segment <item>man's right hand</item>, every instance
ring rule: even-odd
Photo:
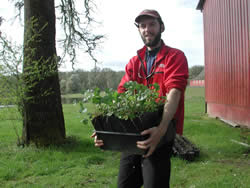
[[[100,147],[104,145],[103,140],[99,140],[98,141],[97,136],[95,131],[91,136],[91,138],[94,138],[94,142],[96,147]]]

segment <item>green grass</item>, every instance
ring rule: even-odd
[[[90,137],[93,130],[92,125],[84,125],[80,123],[81,118],[78,105],[66,104],[63,107],[65,118],[67,137],[67,142],[63,145],[59,147],[37,148],[33,146],[23,148],[16,145],[17,136],[15,132],[15,128],[21,135],[21,122],[17,120],[15,109],[11,107],[11,111],[4,109],[0,109],[0,187],[21,187],[28,188],[61,187],[112,188],[116,188],[117,175],[118,171],[120,153],[116,152],[104,151],[94,147],[93,141]],[[180,188],[247,188],[250,183],[250,166],[249,149],[231,141],[234,140],[244,142],[249,144],[249,130],[245,129],[231,127],[218,120],[209,118],[204,112],[204,88],[187,88],[185,104],[185,118],[184,135],[199,147],[201,151],[200,156],[193,162],[188,162],[176,157],[172,157],[172,164],[171,187]]]
[[[61,96],[64,98],[82,98],[83,96],[83,94],[78,93],[76,94],[67,94]]]
[[[241,188],[249,187],[250,183],[250,162],[249,153],[250,149],[232,142],[232,139],[250,144],[250,130],[239,128],[233,128],[226,124],[216,119],[209,118],[205,113],[204,88],[187,88],[185,104],[185,118],[184,135],[190,140],[198,146],[201,151],[200,156],[195,162],[188,162],[175,158],[172,159],[173,164],[171,181],[172,187],[178,187],[225,188]]]

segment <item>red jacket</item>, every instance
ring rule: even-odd
[[[125,70],[125,74],[122,79],[118,87],[118,92],[121,93],[125,91],[125,89],[123,86],[125,82],[132,81],[136,81],[142,84],[147,85],[155,83],[158,83],[160,87],[159,96],[166,96],[167,93],[169,93],[170,89],[175,88],[181,91],[181,96],[178,108],[174,117],[177,121],[177,133],[182,135],[183,131],[184,113],[184,94],[187,83],[188,75],[188,67],[187,60],[183,52],[177,49],[172,48],[165,45],[162,40],[162,45],[157,55],[156,60],[152,66],[150,73],[153,73],[152,77],[146,80],[146,75],[140,61],[139,56],[143,62],[146,71],[147,70],[145,58],[146,50],[146,45],[136,53],[139,55],[133,57],[126,66]]]

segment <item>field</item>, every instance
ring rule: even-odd
[[[103,151],[94,147],[93,141],[90,137],[93,130],[92,125],[84,125],[80,122],[82,117],[79,112],[79,104],[64,104],[63,107],[65,119],[67,136],[67,140],[65,144],[59,147],[52,146],[48,148],[37,148],[33,146],[21,148],[16,145],[17,137],[21,135],[21,122],[17,120],[15,108],[4,109],[0,107],[0,187],[9,188],[7,187],[44,188],[44,187],[67,188],[83,187],[90,188],[116,188],[117,175],[118,171],[120,153],[116,152]],[[177,157],[172,157],[172,164],[171,187],[176,188],[247,188],[250,184],[250,159],[249,154],[250,148],[234,142],[235,141],[250,144],[250,129],[234,128],[216,119],[209,118],[204,112],[205,108],[204,101],[204,88],[188,88],[186,93],[185,104],[185,118],[184,135],[195,144],[198,146],[201,151],[200,156],[193,162],[188,162]]]

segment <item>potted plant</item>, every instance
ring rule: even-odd
[[[146,151],[136,147],[136,141],[146,139],[147,135],[142,136],[140,133],[144,130],[158,125],[161,120],[164,104],[167,97],[160,97],[158,92],[159,88],[158,84],[151,85],[153,89],[150,89],[143,85],[136,82],[131,81],[124,84],[126,91],[122,93],[109,89],[102,93],[98,87],[94,91],[89,90],[84,93],[84,99],[80,104],[82,113],[87,113],[93,125],[97,134],[98,139],[104,140],[104,145],[102,149],[130,152],[131,153],[144,154]],[[84,103],[89,102],[94,103],[94,110],[92,113],[88,113]],[[84,119],[83,122],[87,122],[89,120]]]

